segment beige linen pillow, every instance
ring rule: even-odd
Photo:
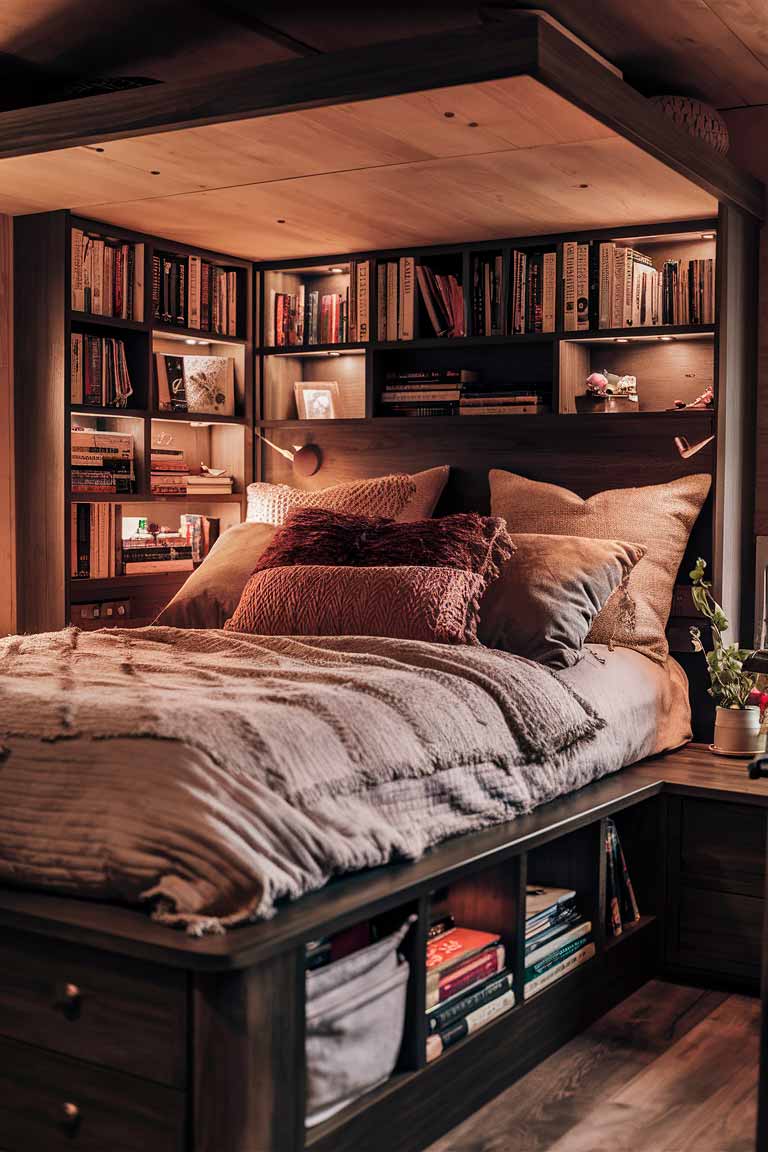
[[[622,597],[615,591],[596,619],[587,639],[595,643],[613,644],[638,650],[659,662],[665,661],[669,651],[665,634],[676,577],[691,530],[710,489],[711,476],[699,473],[659,485],[602,491],[586,500],[566,488],[537,482],[509,472],[493,469],[489,473],[492,515],[505,518],[510,532],[541,533],[616,540],[629,539],[645,547],[646,553],[632,573],[631,589],[636,608],[635,626],[633,631],[622,620]]]
[[[273,525],[241,523],[227,530],[221,535],[202,564],[194,571],[153,623],[160,625],[193,629],[220,628],[233,614],[240,600],[243,590],[264,550],[270,545],[277,530]]]
[[[353,481],[311,491],[294,488],[286,484],[252,483],[247,490],[248,498],[247,521],[279,525],[284,523],[289,512],[295,508],[312,507],[357,516],[380,517],[409,522],[430,517],[448,480],[449,466],[442,466],[412,475],[400,474]]]
[[[502,562],[500,575],[483,596],[478,637],[486,646],[505,650],[557,669],[571,666],[581,658],[583,645],[595,619],[614,592],[623,584],[626,590],[625,605],[628,611],[632,610],[630,574],[645,552],[644,547],[619,541],[543,534],[510,534],[515,552]]]

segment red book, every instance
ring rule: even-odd
[[[426,957],[427,979],[427,1005],[437,1003],[440,998],[440,988],[447,976],[480,954],[490,950],[495,954],[500,938],[498,934],[460,927],[455,927],[428,942]],[[498,969],[492,968],[489,975]]]
[[[443,1002],[468,988],[484,981],[502,970],[505,962],[505,950],[503,945],[499,944],[484,951],[456,969],[451,969],[439,982],[436,1002]]]

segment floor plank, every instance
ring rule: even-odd
[[[653,981],[431,1147],[427,1152],[754,1152],[759,1008],[757,1000]]]

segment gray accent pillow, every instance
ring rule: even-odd
[[[502,563],[500,576],[490,587],[482,599],[478,637],[485,646],[506,650],[558,670],[577,663],[593,622],[612,594],[627,581],[632,570],[645,553],[643,546],[619,541],[544,534],[512,533],[515,555]],[[632,607],[627,596],[627,610]]]
[[[261,554],[272,541],[277,530],[275,526],[262,523],[243,523],[227,529],[219,538],[202,564],[194,571],[153,623],[172,627],[197,629],[222,628],[226,620],[232,616],[240,600],[244,588]]]

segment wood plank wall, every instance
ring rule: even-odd
[[[0,215],[0,636],[15,631],[16,610],[15,549],[15,511],[13,429],[13,299],[12,218]]]

